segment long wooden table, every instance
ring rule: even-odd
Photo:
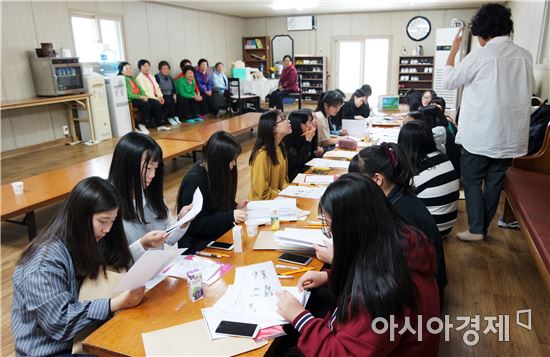
[[[260,114],[251,112],[238,116],[220,121],[199,126],[190,130],[167,134],[168,135],[163,136],[164,139],[179,140],[193,140],[206,142],[212,134],[218,131],[225,131],[232,135],[237,135],[250,130],[258,126]]]
[[[78,142],[78,139],[75,128],[75,121],[85,122],[89,123],[91,142],[95,141],[93,125],[92,124],[92,114],[90,104],[91,93],[82,93],[78,94],[50,97],[35,97],[9,101],[2,102],[0,105],[0,110],[10,110],[27,108],[31,107],[49,105],[62,103],[66,105],[71,135],[73,142]],[[87,113],[87,118],[74,117],[74,109],[84,109]]]
[[[15,195],[10,184],[3,184],[1,190],[2,203],[1,208],[1,220],[26,225],[29,239],[36,236],[35,210],[61,200],[66,197],[77,183],[83,179],[92,176],[107,177],[111,161],[112,154],[108,154],[99,157],[65,167],[53,170],[23,179],[24,185],[24,193],[20,195]],[[167,160],[186,153],[193,152],[203,146],[205,142],[197,141],[180,141],[161,139],[157,140],[163,151],[163,158]],[[23,221],[15,221],[11,219],[25,214]]]
[[[183,279],[167,278],[147,293],[142,303],[136,307],[121,311],[85,339],[83,343],[85,352],[99,356],[145,356],[141,334],[203,318],[200,309],[212,306],[224,293],[228,286],[234,282],[235,268],[213,284],[205,288],[206,298],[197,302],[191,302],[188,297],[187,284]],[[246,230],[243,226],[243,253],[230,252],[231,258],[223,258],[215,261],[233,264],[235,267],[269,261],[276,261],[281,252],[263,250],[254,252],[253,247],[256,238],[247,238]],[[298,207],[311,212],[307,220],[316,220],[318,212],[317,208],[318,200],[306,199],[298,199]],[[243,355],[254,356],[260,356],[265,354],[272,342],[260,348]],[[298,274],[294,279],[281,279],[281,284],[285,286],[296,286],[298,278],[303,274]],[[323,263],[315,258],[308,266],[320,271]],[[305,223],[299,222],[280,223],[282,227],[301,227]],[[232,233],[229,231],[221,237],[219,241],[232,242]],[[260,230],[266,230],[270,228],[264,226]]]

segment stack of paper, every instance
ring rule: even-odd
[[[325,158],[343,158],[351,160],[356,154],[357,156],[357,151],[339,150],[332,150],[327,152],[322,156]]]
[[[348,169],[349,165],[349,161],[333,160],[317,158],[315,158],[306,163],[307,166],[317,167],[336,168]]]
[[[308,229],[286,228],[285,230],[277,231],[274,236],[276,242],[283,248],[287,247],[290,248],[294,247],[313,248],[313,244],[324,246],[326,245],[325,238],[326,238],[320,229]]]
[[[220,263],[192,255],[188,255],[184,256],[178,256],[164,272],[166,275],[184,279],[187,279],[187,272],[197,269],[200,270],[203,284],[210,285],[216,281],[231,269],[233,265]]]
[[[298,218],[296,202],[296,199],[290,198],[281,198],[274,200],[252,201],[247,204],[247,219],[251,220],[251,219],[263,221],[270,221],[274,209],[277,209],[280,221],[296,221]]]
[[[324,193],[327,187],[314,187],[298,186],[290,185],[283,190],[279,192],[279,195],[286,196],[305,198],[316,199],[320,199]]]
[[[322,185],[330,185],[335,180],[337,176],[333,175],[323,175],[307,174],[303,174],[299,173],[293,181],[293,183],[298,184]]]

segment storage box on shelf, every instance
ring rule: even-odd
[[[265,74],[269,74],[269,68],[271,65],[270,36],[253,36],[251,37],[242,37],[243,55],[243,59],[246,67],[256,68]]]
[[[326,70],[327,66],[325,57],[321,56],[295,56],[294,63],[298,73],[302,75],[302,92],[303,100],[308,101],[317,101],[320,94],[326,91]]]
[[[433,74],[434,56],[401,56],[399,59],[399,72],[398,92],[400,99],[400,103],[404,103],[405,99],[404,97],[409,90],[414,89],[420,91],[428,90],[433,88]]]

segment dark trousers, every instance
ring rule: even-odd
[[[289,92],[285,91],[281,91],[277,89],[270,94],[269,99],[269,107],[271,108],[276,107],[276,109],[283,111],[283,98],[287,96],[288,96]]]
[[[480,234],[485,234],[495,214],[497,209],[506,171],[511,162],[511,159],[496,159],[471,153],[464,149],[462,154],[461,163],[461,179],[463,183],[465,195],[469,229],[471,233]]]
[[[165,118],[173,118],[176,114],[176,103],[174,99],[173,95],[163,95],[163,97],[165,101],[164,105],[162,105],[162,111],[164,115]]]
[[[205,92],[200,92],[201,97],[202,95],[203,100],[200,102],[198,102],[198,108],[199,112],[201,115],[205,115],[209,113],[211,104],[210,105],[211,100],[211,96],[210,98]]]
[[[197,118],[198,114],[197,113],[197,103],[194,99],[188,98],[178,95],[177,98],[177,109],[176,111],[178,116],[182,119],[192,119]]]
[[[139,124],[142,124],[149,128],[157,127],[163,125],[165,122],[162,112],[160,103],[156,100],[150,98],[147,102],[140,99],[132,99],[133,106],[137,107],[139,111],[140,115],[139,120]]]

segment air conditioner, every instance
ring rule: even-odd
[[[316,29],[316,20],[315,16],[295,16],[291,17],[287,17],[287,30],[289,31],[312,30]]]

